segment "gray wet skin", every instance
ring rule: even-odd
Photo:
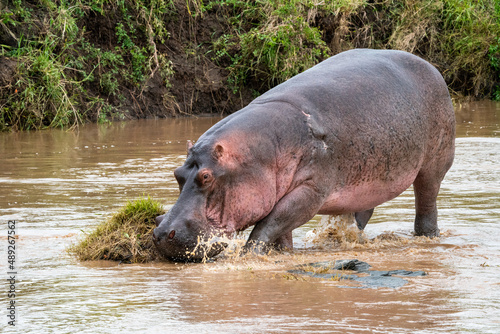
[[[175,205],[165,216],[159,217],[153,236],[157,248],[166,258],[194,260],[217,255],[225,246],[213,241],[200,247],[198,241],[207,241],[212,236],[222,236],[254,226],[245,247],[257,253],[265,252],[270,247],[292,247],[292,230],[306,223],[316,214],[342,214],[354,212],[359,229],[365,227],[375,207],[397,196],[413,184],[415,192],[416,212],[414,227],[416,235],[438,236],[436,199],[442,180],[453,162],[455,125],[454,111],[447,87],[440,73],[429,63],[411,54],[399,51],[357,49],[338,54],[270,90],[239,111],[220,121],[200,137],[194,146],[189,145],[187,160],[174,173],[180,187],[180,195]]]

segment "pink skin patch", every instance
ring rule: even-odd
[[[396,197],[409,188],[415,179],[418,172],[416,170],[405,177],[397,178],[397,181],[389,182],[376,181],[376,180],[367,182],[353,186],[344,187],[333,193],[328,197],[318,212],[320,214],[340,214],[358,212],[373,208]]]
[[[241,132],[231,132],[231,139],[221,139],[214,146],[213,156],[229,176],[224,180],[225,184],[218,183],[218,179],[214,179],[213,190],[207,201],[206,216],[209,223],[223,233],[230,234],[244,229],[267,216],[276,203],[276,173],[270,168],[266,168],[252,159],[245,158],[253,156],[246,144],[249,135]]]

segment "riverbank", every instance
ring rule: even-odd
[[[242,1],[238,0],[80,0],[69,4],[64,1],[46,0],[42,6],[23,0],[0,1],[0,130],[19,130],[74,126],[86,122],[106,122],[112,119],[127,119],[192,115],[204,113],[223,114],[234,112],[270,88],[330,56],[351,48],[384,48],[405,50],[420,56],[434,64],[444,76],[451,93],[474,98],[500,98],[500,4],[494,0],[342,0],[324,2],[305,0]]]

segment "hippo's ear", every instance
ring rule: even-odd
[[[212,155],[219,163],[219,164],[229,168],[232,168],[237,166],[240,160],[237,154],[230,149],[231,147],[226,146],[226,143],[222,144],[218,143],[214,147]]]
[[[191,140],[187,140],[186,148],[188,155],[189,153],[189,152],[193,146],[193,144]]]
[[[224,147],[222,145],[218,144],[217,144],[214,149],[213,154],[214,158],[218,160],[219,160],[223,157],[224,153]]]

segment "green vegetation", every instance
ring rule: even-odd
[[[452,81],[464,81],[463,86],[457,88],[462,92],[475,96],[480,96],[482,91],[490,91],[495,88],[494,96],[499,96],[500,72],[497,65],[500,60],[500,55],[497,51],[500,46],[500,14],[498,1],[456,0],[445,0],[444,4],[443,13],[444,32],[443,32],[445,59],[449,65],[452,72]],[[470,75],[469,81],[460,80],[460,75]],[[468,82],[467,87],[464,82]],[[496,83],[496,87],[491,87]]]
[[[35,3],[26,0],[0,1],[0,129],[39,129],[47,127],[72,127],[87,121],[104,122],[115,119],[209,112],[233,112],[257,95],[338,52],[359,47],[400,49],[414,53],[430,61],[441,71],[452,93],[475,98],[500,98],[500,2],[496,0],[261,0],[254,1],[236,0],[45,0]]]
[[[224,9],[232,28],[214,42],[215,60],[229,57],[229,84],[236,90],[255,79],[267,89],[302,71],[330,55],[352,48],[386,48],[404,50],[421,56],[437,66],[443,74],[453,93],[482,98],[491,94],[497,98],[500,93],[499,49],[500,45],[500,3],[493,0],[344,0],[318,2],[311,0],[279,0],[250,2],[234,0],[210,1],[212,6],[217,4]]]
[[[0,88],[0,130],[5,128],[28,129],[74,126],[86,120],[105,122],[111,116],[122,118],[126,107],[125,100],[143,89],[148,78],[158,71],[162,76],[166,86],[171,73],[171,65],[156,49],[155,39],[163,42],[169,36],[164,24],[168,19],[172,4],[169,0],[135,1],[119,0],[114,1],[96,0],[80,0],[75,2],[51,0],[44,0],[38,6],[26,1],[16,0],[1,8],[0,27],[2,33],[0,59],[11,59],[16,66],[12,78],[3,78],[3,84]],[[107,14],[113,18],[113,30],[99,37],[103,40],[94,40],[94,34],[87,31],[105,23]],[[105,45],[108,39],[111,45]]]
[[[234,0],[222,0],[209,3],[211,7],[204,8],[207,10],[217,4],[225,8],[228,16],[232,18],[228,21],[230,25],[229,34],[225,34],[214,41],[215,61],[227,56],[230,60],[228,67],[229,71],[228,82],[234,91],[238,90],[252,78],[260,84],[260,88],[268,89],[315,65],[321,60],[327,58],[330,52],[326,44],[322,39],[321,31],[310,23],[311,17],[306,16],[308,8],[312,3],[297,1],[264,1],[250,2]],[[231,54],[230,50],[236,51]]]
[[[76,255],[81,261],[96,260],[106,260],[125,261],[135,263],[149,262],[157,258],[157,254],[152,239],[152,231],[156,227],[155,218],[165,212],[160,203],[148,197],[138,199],[128,203],[109,219],[100,224],[94,231],[86,235],[84,239],[69,249],[69,252]]]

